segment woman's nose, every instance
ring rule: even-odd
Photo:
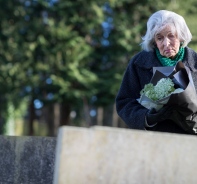
[[[166,47],[167,46],[170,44],[170,40],[166,37],[166,39],[165,37],[163,43]]]

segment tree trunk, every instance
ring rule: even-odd
[[[103,124],[103,107],[98,107],[97,110],[97,125],[102,126]]]
[[[54,131],[54,108],[53,104],[51,104],[46,107],[45,108],[45,119],[48,129],[48,136],[54,136],[55,132]]]
[[[66,103],[67,102],[62,102],[60,106],[60,126],[69,125],[70,123],[70,110],[71,112],[70,104]]]
[[[28,135],[32,136],[33,135],[34,135],[33,123],[35,118],[35,112],[34,103],[34,99],[32,98],[29,105],[29,124]]]
[[[83,99],[84,111],[84,115],[87,128],[88,127],[90,127],[92,125],[90,115],[90,111],[88,102],[86,97],[84,97]]]
[[[118,127],[118,123],[119,119],[116,109],[116,106],[114,102],[113,108],[112,121],[112,126],[114,127]]]
[[[104,114],[103,119],[103,125],[106,126],[110,126],[111,128],[112,124],[112,119],[113,109],[113,105],[109,105],[104,107],[104,111],[103,114],[104,112],[103,116]]]
[[[60,104],[59,103],[55,103],[54,106],[54,134],[56,137],[58,132],[58,128],[60,125]]]

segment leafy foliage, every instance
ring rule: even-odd
[[[95,106],[105,106],[113,104],[122,79],[123,74],[129,60],[136,52],[140,51],[140,46],[141,38],[145,33],[147,19],[152,13],[160,9],[171,9],[186,16],[186,20],[192,18],[196,11],[191,5],[195,5],[195,1],[191,0],[184,5],[185,9],[179,9],[184,3],[175,1],[131,0],[114,0],[104,1],[86,0],[48,1],[44,0],[32,1],[21,0],[19,1],[6,0],[6,6],[4,0],[0,0],[0,5],[2,5],[0,24],[0,60],[1,64],[0,71],[0,125],[4,123],[8,115],[7,111],[9,102],[13,104],[15,108],[20,107],[21,100],[25,97],[29,97],[29,101],[39,100],[45,105],[56,103],[63,103],[65,107],[69,107],[67,112],[68,114],[70,109],[82,110],[84,99]],[[187,22],[191,27],[194,34],[196,26],[192,27],[195,20],[194,18]]]

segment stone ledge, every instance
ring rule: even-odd
[[[60,127],[57,142],[54,184],[63,184],[67,183],[74,184],[85,184],[89,183],[93,184],[134,184],[138,183],[142,184],[153,183],[166,184],[170,183],[177,184],[187,183],[192,184],[196,184],[196,177],[197,163],[196,159],[197,147],[196,148],[197,141],[196,136],[165,133],[161,133],[141,131],[126,129],[103,127],[96,127],[90,128]]]

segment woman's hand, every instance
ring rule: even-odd
[[[173,109],[173,107],[171,106],[165,106],[162,108],[158,111],[157,112],[154,108],[149,110],[146,115],[147,124],[149,125],[153,125],[157,123],[158,122],[163,121],[167,119],[169,119],[170,115],[171,116]]]

